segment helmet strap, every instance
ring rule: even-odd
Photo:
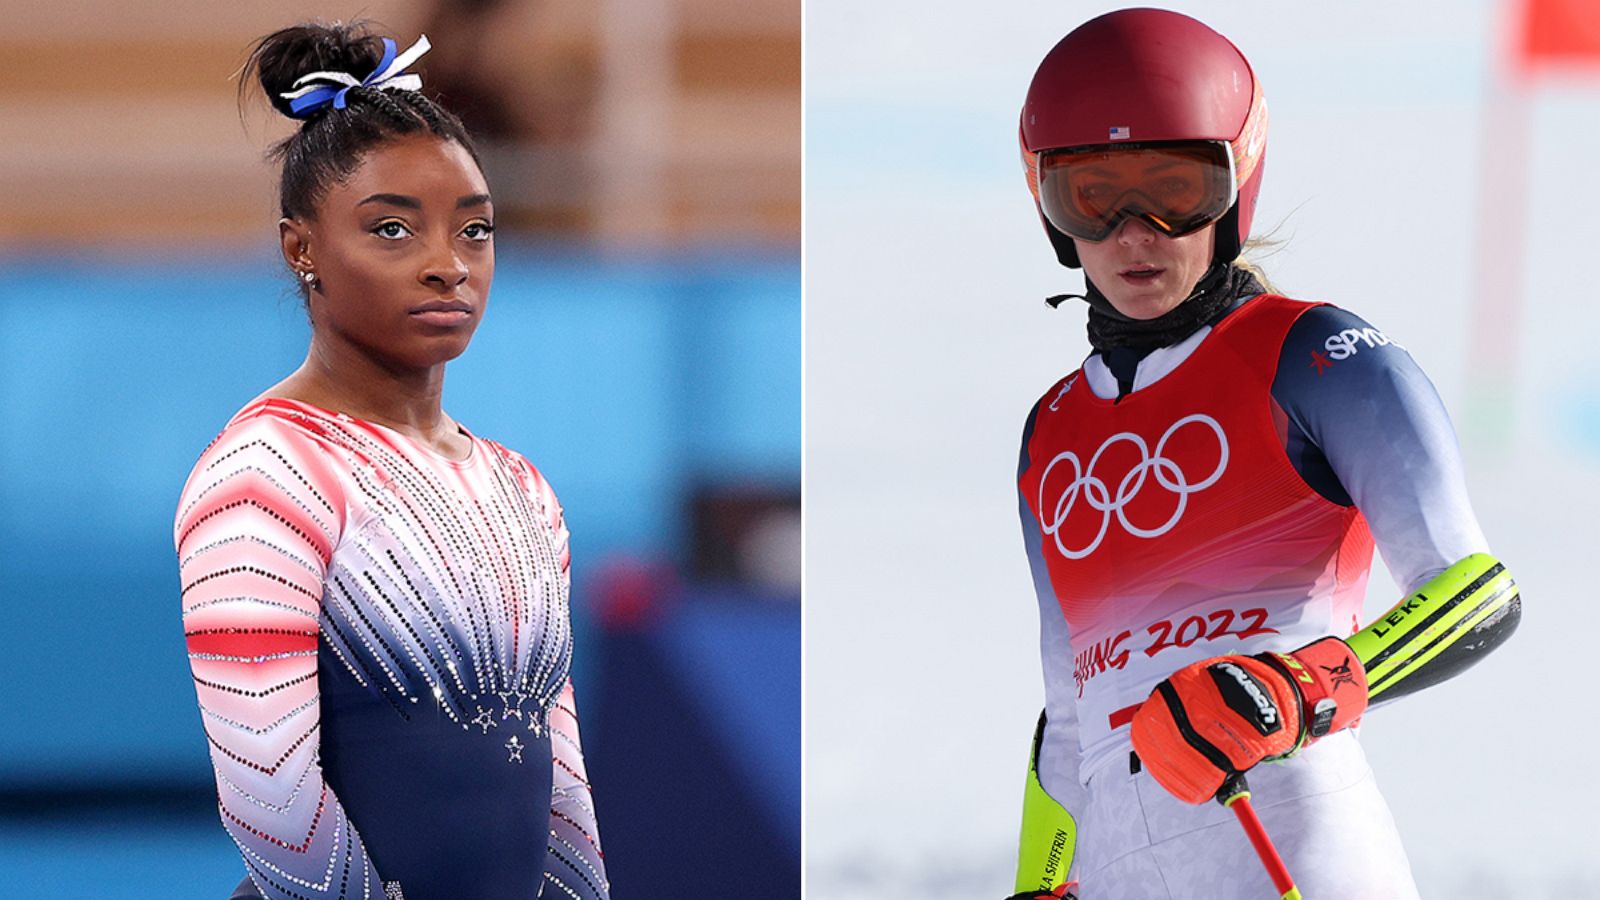
[[[1239,235],[1239,227],[1240,201],[1236,200],[1224,215],[1215,222],[1214,239],[1213,266],[1218,262],[1230,263],[1238,257],[1242,251]]]
[[[1073,239],[1065,233],[1060,231],[1043,218],[1042,212],[1040,217],[1061,265],[1070,268],[1080,268],[1081,266]]]

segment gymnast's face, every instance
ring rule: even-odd
[[[465,351],[485,309],[494,270],[493,211],[485,179],[476,162],[461,145],[428,134],[400,137],[372,148],[347,180],[331,185],[317,205],[315,220],[285,219],[280,224],[284,252],[292,267],[317,276],[308,301],[314,330],[319,340],[332,340],[357,350],[390,371],[426,370],[455,358]]]

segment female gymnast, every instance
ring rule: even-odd
[[[175,527],[185,633],[225,825],[249,872],[234,898],[607,898],[609,891],[580,744],[572,684],[568,532],[550,484],[522,456],[459,425],[440,406],[446,364],[464,352],[484,313],[494,272],[494,205],[471,140],[456,117],[423,95],[419,76],[404,71],[429,48],[424,37],[404,53],[362,25],[306,24],[277,31],[257,42],[246,66],[274,108],[301,123],[273,152],[282,163],[280,245],[309,313],[312,335],[304,364],[237,412],[199,459],[182,493]]]

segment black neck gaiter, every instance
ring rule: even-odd
[[[1086,293],[1082,297],[1090,306],[1087,328],[1089,340],[1095,350],[1104,353],[1118,347],[1145,352],[1178,343],[1218,317],[1242,297],[1265,292],[1261,283],[1246,270],[1227,264],[1215,264],[1202,276],[1191,295],[1161,317],[1145,320],[1135,319],[1118,312],[1094,284],[1086,278]],[[1052,298],[1056,303],[1062,298]]]

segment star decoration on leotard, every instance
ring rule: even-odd
[[[482,706],[478,706],[478,715],[471,720],[471,724],[480,726],[483,730],[484,735],[492,727],[498,727],[498,723],[494,719],[491,710],[484,709]]]
[[[516,735],[512,735],[509,741],[504,745],[510,753],[508,762],[512,762],[523,763],[522,754],[524,746]]]
[[[526,698],[525,693],[516,690],[495,692],[501,698],[503,706],[502,720],[514,716],[521,719],[523,712],[521,706]]]

